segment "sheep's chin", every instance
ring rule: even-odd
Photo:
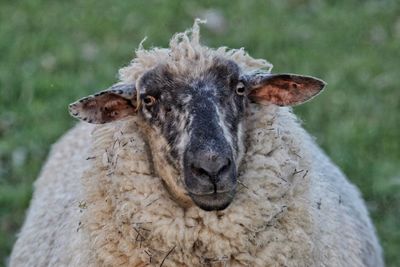
[[[189,193],[190,196],[194,203],[200,208],[206,211],[222,210],[226,209],[229,206],[233,199],[235,194],[235,190],[230,191],[232,192],[218,193],[209,194],[201,195],[197,195]]]

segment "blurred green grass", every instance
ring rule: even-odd
[[[11,1],[1,0],[0,8],[0,266],[4,265],[21,224],[32,193],[32,185],[52,143],[76,122],[67,114],[67,103],[114,83],[118,68],[128,63],[142,37],[149,36],[146,46],[166,46],[171,35],[192,25],[194,18],[212,10],[224,18],[226,27],[217,30],[202,28],[203,42],[211,46],[245,47],[254,57],[265,58],[275,64],[274,72],[292,72],[320,77],[328,82],[328,89],[313,101],[295,109],[303,120],[307,129],[316,137],[318,142],[361,190],[366,200],[384,249],[387,266],[400,266],[400,91],[398,87],[400,55],[400,4],[396,0],[362,1],[349,0],[331,1],[314,0],[256,1],[153,1],[49,1],[35,0]]]

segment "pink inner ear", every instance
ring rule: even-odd
[[[286,106],[291,105],[294,103],[298,102],[291,92],[287,89],[280,89],[269,85],[258,89],[253,90],[251,93],[251,99],[256,102],[262,104],[272,103],[281,106]]]
[[[262,104],[272,103],[281,106],[290,106],[300,104],[310,99],[321,91],[325,84],[325,83],[317,79],[310,77],[306,77],[294,75],[278,75],[267,78],[259,88],[255,88],[251,91],[249,97],[253,101]]]
[[[94,109],[96,109],[98,105],[96,100],[94,99],[91,100],[83,103],[82,102],[82,107],[89,110]]]
[[[126,99],[118,95],[110,93],[111,94],[104,94],[96,96],[92,96],[78,101],[70,106],[70,111],[72,115],[82,120],[86,121],[90,123],[104,123],[124,118],[125,117],[135,115],[136,109],[134,105],[132,104],[130,99]]]
[[[97,102],[98,108],[100,107],[101,118],[103,122],[107,122],[117,120],[135,114],[135,107],[131,104],[130,100],[125,99],[115,95],[109,94],[111,95],[104,96],[108,99],[101,100]]]

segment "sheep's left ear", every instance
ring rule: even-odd
[[[326,84],[324,81],[313,77],[290,74],[256,74],[249,77],[248,79],[250,87],[250,91],[248,95],[249,99],[253,102],[263,104],[270,103],[282,106],[292,106],[300,104],[314,97],[323,89]]]
[[[74,117],[87,122],[97,124],[101,124],[121,119],[128,116],[132,116],[136,114],[136,90],[134,84],[118,83],[105,90],[81,99],[69,105],[69,113]]]

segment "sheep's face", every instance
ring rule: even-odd
[[[166,66],[160,66],[146,73],[139,81],[140,95],[143,104],[140,109],[143,120],[150,126],[152,133],[148,134],[152,152],[155,162],[156,168],[161,176],[165,171],[166,166],[173,168],[177,179],[173,184],[178,184],[200,208],[207,210],[223,209],[228,206],[234,197],[237,183],[237,167],[243,154],[243,129],[242,124],[245,108],[248,101],[245,95],[245,83],[241,80],[239,67],[232,61],[218,59],[207,69],[195,75],[181,75],[174,73]],[[162,160],[157,160],[161,156]]]
[[[226,208],[234,199],[237,183],[237,169],[245,152],[244,141],[246,130],[244,125],[246,110],[250,102],[263,104],[290,105],[302,103],[318,93],[324,86],[323,82],[316,78],[285,74],[272,74],[261,73],[250,75],[243,74],[237,64],[231,60],[216,58],[212,64],[200,71],[175,72],[166,65],[160,65],[142,75],[136,87],[132,84],[118,84],[107,90],[81,100],[70,105],[70,111],[73,116],[92,123],[105,123],[128,116],[138,116],[150,148],[155,169],[165,183],[166,187],[179,203],[183,205],[195,204],[205,210],[220,210]]]

